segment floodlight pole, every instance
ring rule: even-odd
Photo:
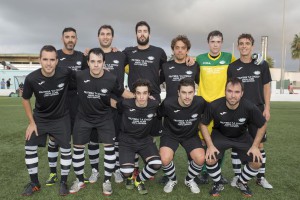
[[[284,89],[285,67],[286,50],[285,43],[285,8],[286,0],[283,0],[283,15],[282,32],[282,54],[281,71],[280,88],[280,94],[284,94]]]

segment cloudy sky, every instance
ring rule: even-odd
[[[138,1],[134,0],[112,0],[108,1],[100,0],[52,0],[48,1],[42,0],[1,0],[0,7],[0,53],[38,53],[41,47],[46,44],[51,44],[58,48],[62,48],[61,35],[63,28],[71,26],[77,29],[78,39],[76,49],[82,51],[87,47],[98,47],[97,32],[98,28],[105,23],[113,26],[115,30],[114,46],[121,50],[128,46],[136,45],[135,33],[134,29],[137,22],[143,20],[147,21],[151,27],[151,34],[150,43],[163,48],[170,55],[170,40],[179,34],[186,34],[192,42],[191,55],[195,56],[208,51],[206,39],[208,33],[213,30],[221,30],[224,35],[223,51],[231,52],[236,44],[237,37],[242,33],[251,33],[256,40],[255,47],[256,52],[261,52],[261,36],[268,36],[269,42],[268,55],[274,59],[276,68],[281,66],[283,11],[284,0],[167,0]],[[300,33],[300,0],[286,0],[285,30],[285,41],[287,49],[286,58],[286,68],[289,72],[298,70],[299,62],[291,59],[290,44],[295,34]],[[239,58],[239,54],[235,46],[234,55]]]

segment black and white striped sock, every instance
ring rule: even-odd
[[[219,182],[221,178],[221,169],[218,162],[217,162],[213,165],[208,165],[208,164],[206,165],[207,171],[210,176],[214,182]]]
[[[266,154],[264,149],[261,149],[260,151],[262,155],[263,159],[262,160],[262,164],[259,170],[258,171],[257,178],[259,179],[263,177],[265,177],[265,173],[266,167],[265,169],[266,161]]]
[[[115,166],[116,158],[115,152],[114,145],[106,145],[108,146],[104,146],[104,182],[111,179],[112,174],[114,171]]]
[[[84,171],[85,159],[84,152],[84,148],[86,147],[74,147],[73,150],[73,155],[72,159],[73,163],[73,168],[76,175],[80,182],[84,182],[84,175],[83,177]]]
[[[159,157],[153,157],[148,160],[146,165],[136,178],[137,182],[144,181],[145,181],[154,176],[161,167],[162,163]]]
[[[118,170],[120,168],[119,157],[119,143],[117,140],[114,145],[115,145],[115,153],[116,157],[115,170],[114,171]]]
[[[241,161],[238,156],[238,153],[236,151],[232,150],[231,154],[231,158],[233,170],[235,174],[235,176],[240,176],[242,169],[241,170],[242,164],[241,166]]]
[[[175,166],[172,160],[168,165],[164,166],[162,166],[162,168],[164,172],[170,180],[176,181],[175,180],[177,179],[175,171]]]
[[[50,169],[50,173],[57,173],[57,169],[56,166],[57,168],[58,152],[58,145],[56,145],[55,141],[53,141],[49,136],[48,149],[48,160]]]
[[[199,173],[200,175],[201,170],[203,166],[202,164],[201,166],[195,163],[193,159],[192,162],[191,160],[188,168],[188,173],[186,177],[186,180],[189,181],[192,179],[194,179]]]
[[[61,156],[60,160],[61,168],[61,182],[67,182],[67,178],[70,171],[70,169],[72,161],[71,149],[69,147],[68,149],[62,148],[60,147]]]
[[[28,172],[30,176],[31,182],[35,183],[39,183],[38,176],[38,157],[37,150],[38,146],[25,146],[25,161],[28,171]]]
[[[99,145],[98,143],[90,142],[88,145],[88,154],[90,162],[91,168],[93,169],[97,169],[95,170],[99,171],[99,154],[100,152]]]
[[[258,170],[253,169],[248,165],[250,164],[246,164],[243,169],[240,178],[239,176],[239,180],[245,184],[246,183],[250,180],[255,176],[258,174]]]

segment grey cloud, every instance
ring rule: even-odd
[[[72,26],[77,29],[79,38],[77,46],[77,50],[84,50],[84,48],[98,46],[97,31],[101,24],[111,24],[115,30],[115,39],[113,45],[121,49],[136,44],[134,29],[136,22],[142,20],[148,21],[151,27],[151,43],[164,48],[170,55],[170,40],[178,34],[186,34],[192,42],[191,55],[207,52],[206,36],[212,30],[218,29],[223,32],[225,40],[223,46],[223,51],[232,51],[232,45],[236,42],[238,35],[244,32],[250,33],[255,37],[256,43],[255,51],[260,51],[260,36],[269,35],[269,55],[275,59],[277,68],[281,66],[281,42],[283,1],[265,0],[188,0],[181,1],[167,0],[138,1],[134,0],[115,0],[111,1],[97,0],[84,1],[80,0],[48,1],[39,1],[29,0],[23,1],[12,0],[1,2],[0,11],[1,34],[0,41],[0,53],[37,53],[43,44],[52,44],[59,48],[63,47],[60,40],[63,27]],[[300,5],[297,0],[287,0],[286,5],[286,44],[289,49],[289,45],[293,38],[294,34],[299,33]],[[291,60],[289,50],[287,54],[287,68],[295,71],[298,67],[298,61]],[[238,57],[237,49],[234,54]]]

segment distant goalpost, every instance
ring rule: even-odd
[[[24,82],[27,75],[24,75],[20,76],[14,76],[14,87],[17,95],[18,93],[18,96],[22,96]]]

